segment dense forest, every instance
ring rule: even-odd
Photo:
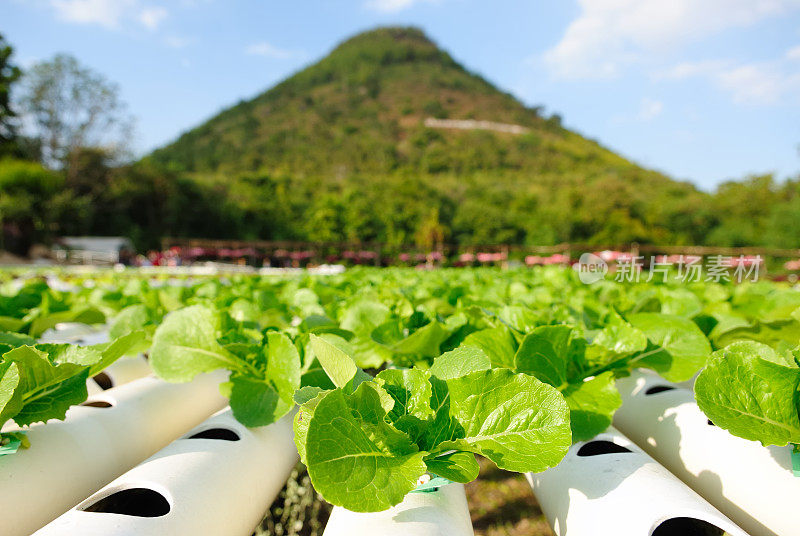
[[[546,245],[562,242],[753,245],[800,248],[800,178],[781,182],[767,175],[722,184],[711,194],[638,165],[563,127],[558,115],[545,116],[541,107],[528,107],[460,65],[420,31],[412,28],[384,28],[360,34],[339,45],[326,57],[255,98],[234,105],[150,155],[131,163],[122,141],[128,119],[111,83],[81,67],[74,59],[62,55],[22,73],[14,65],[11,47],[0,39],[0,210],[4,248],[23,254],[34,241],[47,241],[58,235],[125,235],[142,248],[156,246],[162,236],[329,241],[378,241],[391,245],[415,244],[424,248],[439,242],[466,244],[504,243]],[[104,123],[61,124],[52,116],[66,97],[47,93],[64,76],[105,106]],[[430,119],[489,121],[517,126],[515,132],[445,128]],[[20,127],[26,114],[38,128],[24,133]]]

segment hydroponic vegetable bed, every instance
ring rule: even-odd
[[[798,416],[800,291],[777,283],[580,282],[573,271],[555,267],[521,271],[359,269],[336,275],[182,277],[124,272],[3,273],[0,291],[0,512],[5,534],[251,534],[300,459],[318,493],[335,507],[324,534],[473,534],[463,485],[479,477],[478,454],[503,470],[525,474],[556,534],[740,534],[789,536],[800,533],[790,511],[800,488],[798,450],[800,427]]]

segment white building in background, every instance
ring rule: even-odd
[[[125,237],[100,237],[87,236],[83,237],[61,237],[53,248],[56,259],[63,262],[69,262],[85,264],[116,264],[120,262],[120,253],[124,251],[134,252],[135,250],[131,240]]]

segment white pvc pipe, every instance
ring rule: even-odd
[[[618,536],[651,536],[657,531],[685,519],[692,523],[708,523],[724,531],[731,536],[748,536],[741,529],[612,427],[591,441],[575,443],[559,465],[542,473],[526,475],[543,511],[557,536],[613,535]],[[686,529],[669,534],[693,534]]]
[[[473,531],[463,485],[454,483],[440,487],[435,492],[409,493],[401,503],[385,511],[370,513],[357,513],[335,506],[322,536],[350,536],[371,534],[378,536],[473,536]]]
[[[200,375],[190,383],[171,384],[149,376],[93,396],[88,402],[111,404],[111,407],[76,406],[69,410],[65,421],[52,421],[30,427],[27,431],[31,446],[14,454],[0,457],[0,515],[3,536],[26,536],[55,518],[99,488],[137,464],[226,405],[226,399],[219,393],[218,384],[227,377],[223,372]]]
[[[234,419],[229,409],[215,416],[111,483],[36,533],[37,536],[152,536],[175,535],[208,536],[249,536],[263,518],[265,512],[277,496],[299,458],[293,441],[292,414],[269,426],[249,430]],[[133,488],[144,489],[148,498],[126,505],[126,514],[120,513],[120,505],[110,506],[116,499]],[[218,438],[191,438],[198,433]]]
[[[794,512],[800,492],[800,478],[793,476],[791,468],[791,447],[763,447],[760,443],[739,438],[709,423],[708,417],[699,410],[691,391],[678,388],[663,390],[674,386],[652,373],[636,372],[632,376],[616,382],[624,402],[614,418],[614,424],[640,446],[753,536],[795,536],[800,534],[800,522]]]
[[[87,393],[89,397],[91,397],[99,394],[103,392],[103,388],[92,378],[90,378],[86,381]]]
[[[152,371],[147,360],[141,353],[140,355],[122,357],[103,370],[102,372],[110,382],[112,387],[117,387],[146,376],[152,374]],[[93,378],[92,380],[96,384],[98,383]]]
[[[78,344],[83,346],[97,344],[101,344],[109,341],[108,331],[108,327],[104,325],[94,326],[82,323],[74,322],[57,323],[54,328],[50,328],[43,333],[39,339],[39,342],[46,343],[63,343]]]

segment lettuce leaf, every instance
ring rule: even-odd
[[[743,341],[732,344],[722,350],[715,352],[706,367],[697,378],[695,385],[695,394],[698,405],[714,424],[739,437],[760,442],[764,445],[785,445],[789,443],[800,443],[800,420],[798,416],[798,388],[800,384],[800,368],[786,364],[776,352],[769,347],[760,343]]]

